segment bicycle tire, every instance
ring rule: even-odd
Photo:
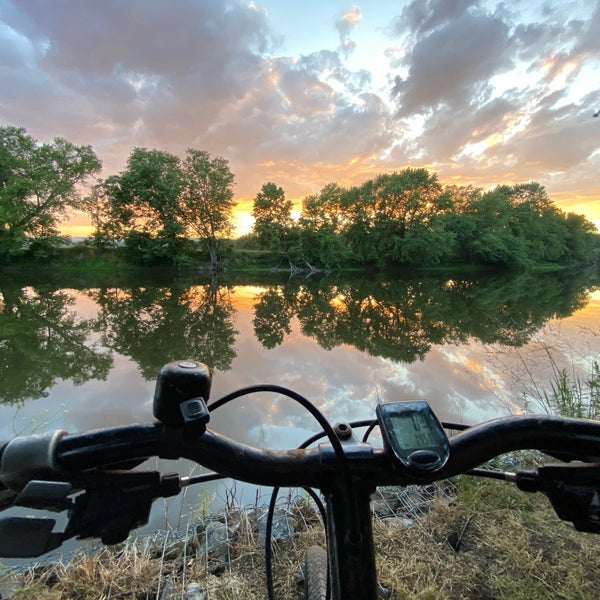
[[[328,600],[327,588],[328,572],[328,560],[326,550],[320,546],[315,545],[308,548],[305,553],[304,576],[304,580],[305,596],[306,600]]]

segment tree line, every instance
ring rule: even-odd
[[[536,182],[500,185],[489,191],[470,186],[442,185],[436,174],[422,168],[407,168],[399,172],[382,174],[355,187],[344,188],[334,183],[326,185],[319,193],[304,198],[298,222],[291,220],[291,203],[286,201],[283,189],[272,183],[265,184],[255,200],[253,214],[255,218],[254,234],[260,244],[308,267],[334,268],[351,261],[363,265],[388,266],[397,265],[477,264],[507,267],[523,267],[545,263],[590,263],[598,243],[595,226],[581,215],[565,213],[552,203],[544,187]]]
[[[319,193],[303,198],[299,219],[292,218],[292,202],[286,198],[285,191],[274,182],[266,182],[255,196],[253,204],[254,229],[236,247],[267,250],[276,260],[285,261],[291,270],[331,270],[351,265],[383,267],[398,265],[477,264],[519,268],[542,263],[590,263],[599,250],[595,226],[581,215],[563,212],[549,198],[543,186],[535,182],[501,185],[487,191],[473,186],[443,185],[436,174],[424,168],[406,168],[399,172],[381,174],[357,186],[346,188],[330,182]],[[99,173],[102,164],[90,146],[78,146],[58,137],[51,143],[39,143],[22,128],[0,126],[0,261],[6,262],[18,255],[45,257],[62,242],[57,228],[61,217],[71,209],[89,213],[94,226],[93,245],[99,249],[117,245],[130,262],[141,264],[166,263],[194,265],[199,247],[216,270],[233,232],[235,178],[226,159],[195,149],[188,149],[184,158],[156,149],[134,148],[122,172],[97,181],[87,195],[80,190],[86,179]]]

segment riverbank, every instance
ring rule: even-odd
[[[475,263],[405,264],[400,263],[388,264],[363,263],[348,259],[332,266],[312,265],[302,261],[293,263],[279,253],[235,245],[238,240],[231,240],[227,249],[221,257],[218,269],[214,269],[205,253],[197,249],[172,261],[132,262],[128,257],[124,247],[98,248],[84,241],[55,249],[47,256],[37,256],[25,255],[11,258],[11,262],[0,264],[0,272],[10,275],[17,273],[45,273],[52,276],[100,278],[112,278],[127,275],[161,274],[176,277],[205,276],[231,274],[249,275],[284,274],[295,276],[310,276],[318,274],[358,274],[373,275],[377,273],[420,274],[458,273],[467,274],[504,272],[514,270],[525,270],[535,272],[551,272],[577,268],[595,268],[593,263],[585,265],[576,263],[561,264],[555,263],[543,263],[511,268]]]
[[[374,529],[379,579],[387,599],[513,599],[531,600],[552,598],[595,599],[600,582],[596,535],[575,532],[571,525],[558,520],[544,496],[525,494],[504,483],[461,478],[454,480],[449,487],[430,489],[427,503],[410,488],[382,494],[375,499]],[[264,509],[254,507],[192,522],[184,534],[175,532],[134,539],[117,547],[106,548],[93,555],[76,557],[69,563],[35,568],[24,574],[9,576],[19,582],[18,591],[2,596],[2,600],[32,598],[43,600],[98,598],[168,600],[172,598],[254,600],[266,597],[264,559]],[[302,583],[299,569],[306,547],[324,540],[319,518],[302,497],[279,507],[275,530],[274,557],[275,592],[277,598],[302,598]]]

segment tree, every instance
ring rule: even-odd
[[[345,190],[335,183],[325,185],[318,195],[307,196],[303,201],[300,221],[302,246],[308,261],[320,263],[327,269],[339,267],[340,263],[348,257],[347,247],[341,235],[342,229],[346,222],[342,204]]]
[[[111,176],[105,180],[101,180],[92,188],[90,193],[84,200],[84,208],[90,217],[91,221],[95,228],[93,236],[93,241],[96,246],[101,248],[110,245],[115,245],[117,241],[126,237],[127,230],[122,221],[116,216],[115,211],[116,207],[113,203],[112,199],[114,194],[113,186],[118,187],[119,183],[119,176]]]
[[[252,214],[255,220],[253,230],[262,246],[273,251],[287,253],[288,247],[287,241],[292,224],[291,210],[293,202],[286,200],[284,189],[271,182],[266,182],[255,197]]]
[[[173,260],[178,251],[184,229],[179,220],[179,198],[183,184],[179,158],[167,152],[142,148],[135,148],[128,159],[126,170],[118,175],[107,178],[95,191],[94,196],[96,203],[88,202],[88,209],[96,212],[97,233],[101,235],[110,232],[113,237],[119,235],[127,240],[128,251],[132,257],[143,262],[150,262],[163,259]]]
[[[205,244],[208,251],[213,269],[217,269],[219,264],[218,257],[219,241],[231,235],[233,228],[232,220],[235,203],[233,199],[234,176],[229,168],[227,160],[219,156],[212,158],[208,152],[188,148],[186,157],[183,163],[183,177],[184,183],[181,196],[180,215],[185,228],[191,231]]]
[[[292,303],[285,290],[279,290],[274,288],[270,288],[259,296],[258,302],[254,306],[255,315],[253,320],[254,332],[259,342],[267,349],[273,349],[282,343],[285,336],[291,334],[291,319],[294,313],[293,300],[295,300],[295,293],[292,297]]]
[[[50,287],[25,288],[21,285],[3,281],[0,296],[0,329],[2,336],[0,347],[0,404],[21,404],[27,400],[47,396],[49,390],[59,381],[70,381],[75,385],[80,385],[92,379],[105,380],[113,365],[113,359],[109,351],[102,347],[97,340],[97,334],[102,331],[101,324],[96,318],[84,319],[77,315],[73,307],[75,299],[72,293]]]
[[[473,236],[469,242],[469,253],[477,263],[508,267],[525,266],[530,263],[525,240],[514,234],[511,220],[513,215],[512,205],[509,198],[503,191],[496,189],[485,193],[481,198],[473,204],[472,209],[475,216],[476,227]]]
[[[512,206],[511,227],[514,235],[522,239],[526,246],[529,260],[536,263],[549,262],[558,262],[563,259],[567,251],[565,243],[566,233],[564,213],[557,208],[551,201],[544,187],[535,181],[511,186],[498,186],[493,193],[504,194]]]
[[[402,257],[401,247],[410,228],[415,227],[426,228],[433,217],[450,209],[452,195],[444,191],[435,174],[421,168],[417,169],[407,168],[399,173],[383,174],[345,193],[345,201],[349,222],[344,234],[361,261],[382,264],[398,260]]]
[[[187,286],[175,285],[168,287],[138,286],[130,288],[95,290],[89,293],[101,309],[99,318],[103,324],[102,344],[111,350],[130,357],[139,365],[141,373],[146,380],[154,379],[164,363],[185,357],[196,358],[207,364],[211,369],[228,370],[236,355],[235,342],[234,310],[228,289],[208,284],[203,286]]]
[[[57,225],[60,219],[68,210],[81,208],[83,201],[77,188],[88,176],[100,171],[101,163],[90,146],[78,146],[62,138],[55,138],[52,143],[39,143],[22,128],[6,126],[0,128],[0,257],[5,259],[22,251],[26,239],[41,240],[54,240],[58,234]]]
[[[597,230],[594,224],[589,221],[582,215],[578,215],[574,213],[568,213],[566,217],[566,224],[567,234],[565,242],[569,251],[569,258],[574,261],[582,263],[589,263],[595,258],[593,253],[594,247],[594,243],[597,239]]]

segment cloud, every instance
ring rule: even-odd
[[[31,85],[23,86],[23,69],[31,81],[45,81],[46,90],[42,97],[46,105],[45,116],[60,117],[53,127],[69,131],[79,119],[86,122],[102,121],[110,128],[123,128],[132,141],[162,143],[169,148],[185,132],[206,130],[218,115],[222,106],[241,97],[266,65],[261,54],[272,47],[265,14],[242,3],[178,1],[176,10],[162,2],[137,0],[126,4],[112,0],[100,4],[87,0],[77,2],[59,1],[51,5],[33,0],[25,4],[4,4],[2,16],[7,26],[29,41],[35,52],[35,64],[28,66],[22,63],[7,73],[14,91],[10,104],[33,109],[40,104],[40,97],[31,93]]]
[[[35,138],[46,139],[59,135],[78,143],[91,144],[104,162],[105,175],[120,171],[134,146],[158,148],[182,155],[189,146],[227,157],[236,176],[238,197],[252,198],[265,180],[275,180],[295,200],[333,181],[350,186],[378,173],[422,164],[454,177],[483,184],[525,178],[549,182],[564,193],[566,182],[592,181],[598,146],[593,111],[600,108],[588,82],[597,80],[600,3],[573,6],[551,1],[547,6],[492,4],[471,0],[420,0],[393,7],[360,9],[356,6],[327,16],[323,6],[318,16],[334,36],[322,42],[318,35],[305,37],[313,43],[290,55],[282,52],[285,32],[276,31],[261,3],[182,0],[170,4],[156,0],[108,0],[0,1],[0,61],[3,66],[0,99],[2,122],[25,127]],[[375,18],[386,9],[387,17],[374,25]]]
[[[341,42],[343,41],[354,28],[359,24],[362,19],[362,12],[358,7],[354,6],[345,11],[336,22],[335,26],[339,34]]]
[[[408,76],[405,80],[397,76],[393,90],[400,104],[400,115],[405,116],[425,111],[444,103],[453,106],[468,105],[476,86],[485,83],[495,74],[509,68],[512,64],[506,53],[509,39],[507,26],[497,18],[465,14],[418,40],[406,60],[409,64]]]
[[[417,34],[426,34],[431,32],[440,26],[462,17],[470,7],[475,6],[479,3],[478,0],[457,0],[450,2],[443,0],[413,0],[410,4],[403,9],[401,14],[395,21],[395,28],[401,32],[406,29]]]
[[[597,74],[597,63],[591,62],[597,53],[600,2],[584,11],[569,13],[556,4],[541,9],[509,12],[504,5],[486,7],[470,1],[455,3],[432,1],[410,3],[393,23],[392,34],[401,44],[402,53],[392,48],[387,52],[395,59],[389,63],[396,71],[391,92],[398,108],[397,117],[407,128],[419,116],[420,129],[391,153],[398,160],[407,154],[416,162],[436,168],[442,178],[460,179],[487,187],[498,183],[535,179],[564,194],[566,182],[574,186],[577,179],[588,182],[598,166],[598,135],[590,116],[597,99],[596,92],[582,93]]]

